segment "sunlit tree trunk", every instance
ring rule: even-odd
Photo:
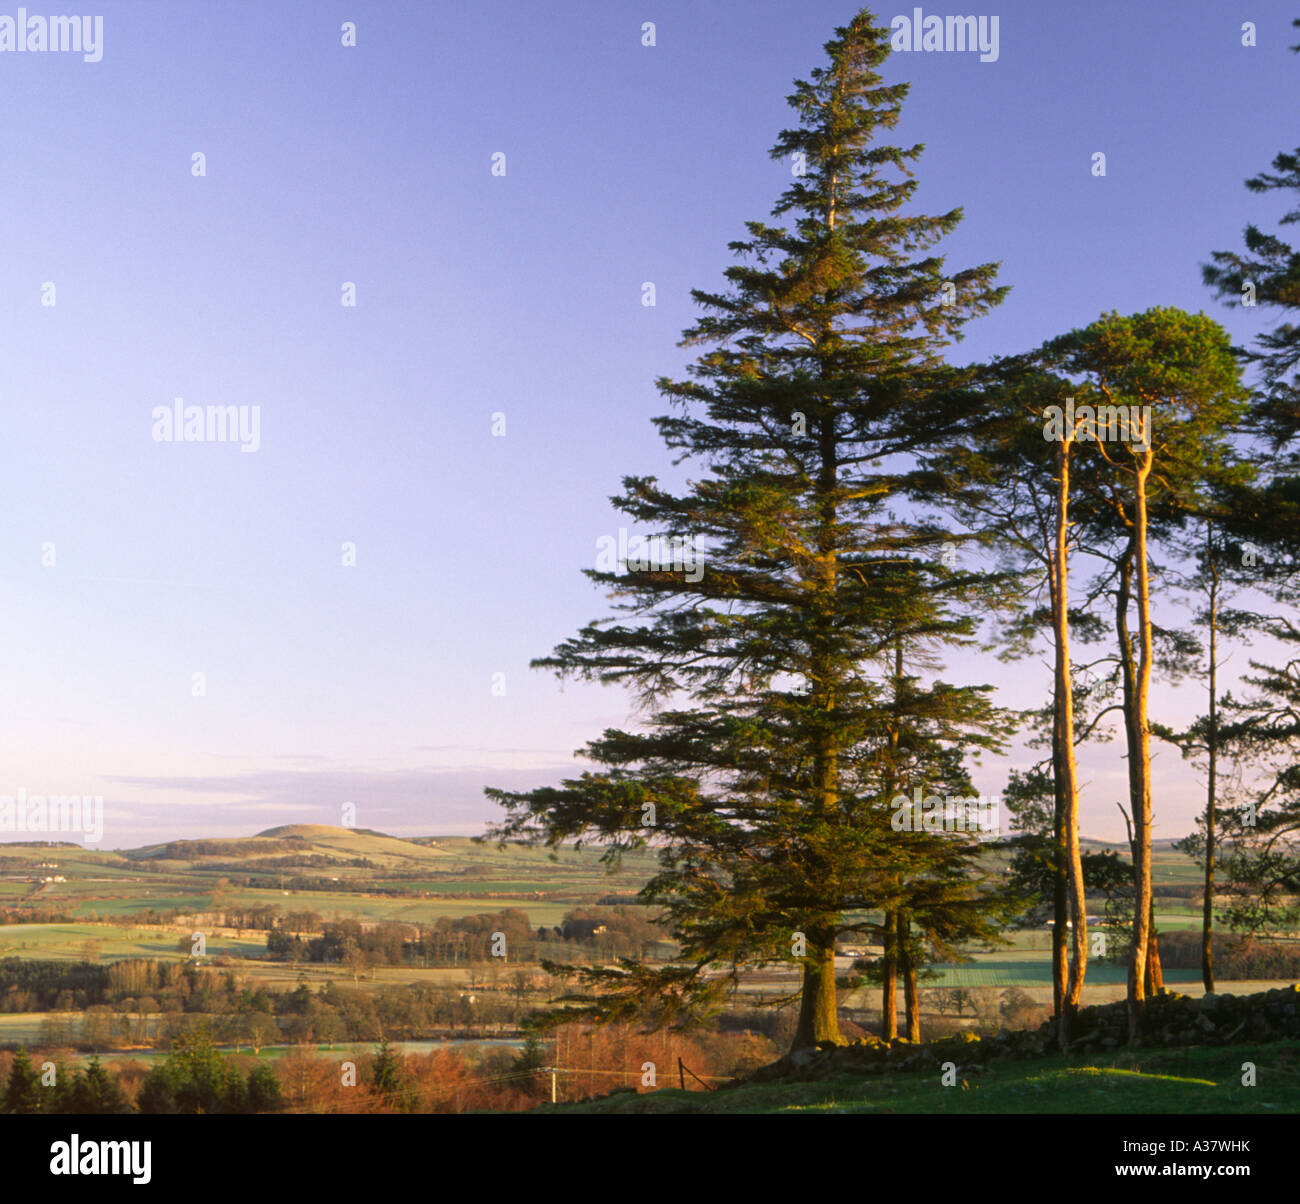
[[[1202,979],[1205,993],[1214,993],[1213,948],[1213,899],[1214,895],[1217,819],[1218,712],[1217,707],[1217,642],[1219,587],[1219,571],[1214,555],[1212,526],[1207,523],[1206,562],[1210,578],[1209,637],[1209,666],[1208,769],[1206,822],[1205,871],[1202,925]]]
[[[1079,836],[1077,767],[1074,745],[1074,708],[1069,626],[1068,561],[1070,476],[1070,454],[1074,432],[1067,432],[1061,442],[1058,457],[1053,613],[1055,645],[1055,720],[1066,857],[1067,887],[1072,936],[1070,964],[1058,1027],[1058,1040],[1063,1049],[1068,1043],[1081,998],[1086,968],[1086,908]]]
[[[898,968],[897,941],[897,918],[895,912],[886,912],[884,919],[884,952],[882,960],[882,1014],[881,1035],[883,1039],[892,1041],[898,1037],[897,1012],[897,990]]]
[[[908,1041],[920,1043],[920,1014],[916,967],[909,950],[910,932],[910,920],[906,912],[900,912],[897,921],[899,960],[900,968],[903,976],[907,1035]]]
[[[1135,474],[1135,555],[1138,592],[1138,612],[1140,653],[1133,712],[1130,718],[1132,739],[1131,768],[1136,774],[1134,797],[1134,873],[1136,892],[1132,958],[1129,977],[1129,1038],[1134,1041],[1140,1033],[1145,1003],[1152,912],[1151,867],[1151,809],[1149,695],[1153,653],[1153,641],[1150,602],[1150,578],[1147,539],[1148,515],[1146,489],[1154,454],[1149,447],[1141,454]]]

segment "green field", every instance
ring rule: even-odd
[[[185,934],[179,927],[174,931],[151,928],[85,923],[81,924],[26,924],[0,927],[0,957],[18,956],[32,959],[80,961],[85,959],[85,945],[91,941],[100,941],[99,960],[110,961],[128,958],[178,958],[182,956],[178,943]],[[243,957],[258,956],[265,952],[265,935],[257,934],[240,938],[216,935],[206,938],[206,953],[209,958],[220,956]]]
[[[27,1013],[0,1013],[0,1043],[13,1042],[35,1047],[39,1040],[41,1025],[45,1020],[53,1018],[66,1020],[74,1015],[70,1013],[31,1012]]]
[[[468,915],[514,908],[525,912],[534,926],[557,924],[576,904],[572,902],[539,901],[534,899],[490,899],[479,896],[417,900],[321,891],[300,892],[286,895],[277,892],[255,891],[233,891],[230,900],[252,906],[271,904],[286,910],[315,912],[328,919],[388,920],[430,924],[442,916],[457,918]]]
[[[315,912],[327,919],[394,920],[423,923],[512,907],[524,909],[533,925],[556,925],[574,905],[593,904],[604,895],[632,896],[653,870],[653,858],[645,853],[628,856],[622,873],[610,876],[595,849],[551,851],[515,845],[502,849],[461,837],[401,839],[374,832],[298,824],[241,840],[179,842],[126,851],[0,845],[0,898],[9,904],[46,908],[88,919],[125,919],[146,911],[203,912],[214,908],[214,896],[226,905]],[[294,889],[294,878],[325,884],[325,889]],[[134,955],[116,944],[105,956]],[[38,879],[57,874],[67,881],[41,884]],[[366,890],[378,883],[386,894]]]

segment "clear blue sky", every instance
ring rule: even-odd
[[[581,571],[621,520],[607,503],[625,473],[673,474],[650,419],[664,410],[652,380],[685,368],[677,338],[694,316],[689,289],[716,287],[745,220],[764,218],[790,174],[766,152],[791,115],[783,99],[857,7],[824,1],[731,3],[95,3],[105,22],[101,62],[70,53],[2,53],[0,371],[0,631],[2,792],[103,794],[106,848],[181,836],[241,834],[291,822],[337,823],[348,800],[359,824],[403,834],[475,832],[492,813],[481,787],[543,784],[574,768],[573,750],[630,714],[618,691],[566,686],[526,665],[606,608]],[[917,206],[935,213],[963,205],[967,220],[942,248],[951,267],[1000,259],[1009,301],[969,329],[957,359],[1019,351],[1108,311],[1164,304],[1211,312],[1242,338],[1263,318],[1225,311],[1198,282],[1210,250],[1237,248],[1247,219],[1271,226],[1282,206],[1241,186],[1296,140],[1295,7],[1273,1],[1047,4],[999,3],[999,55],[898,53],[885,76],[913,82],[895,142],[924,142]],[[190,405],[260,406],[260,446],[154,441],[152,411],[180,396]],[[1115,838],[1123,765],[1116,747],[1086,757],[1085,833]],[[1196,809],[1195,780],[1166,752],[1157,765],[1157,838],[1185,832]],[[994,667],[1006,705],[1037,705],[1049,686],[1045,666]],[[989,671],[962,657],[946,676],[986,680]],[[1156,699],[1164,717],[1194,710],[1167,690]],[[1006,764],[982,772],[981,789],[1000,790]],[[1243,20],[1258,23],[1258,46],[1241,46]],[[357,46],[341,46],[343,21],[357,22]],[[1089,173],[1096,150],[1108,156],[1104,180]],[[356,283],[357,306],[340,305],[342,283]],[[642,22],[656,22],[656,46],[642,46]],[[357,545],[356,567],[340,564],[344,541]],[[875,9],[882,23],[914,6]]]

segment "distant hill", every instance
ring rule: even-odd
[[[1104,841],[1081,837],[1080,842],[1082,847],[1087,850],[1094,851],[1114,850],[1125,856],[1129,856],[1130,850],[1128,841]],[[1152,839],[1151,843],[1153,851],[1177,852],[1174,846],[1182,841],[1185,837]]]
[[[291,869],[297,864],[319,870],[331,867],[379,872],[435,871],[443,867],[450,854],[442,843],[426,840],[412,841],[370,829],[354,829],[322,824],[292,824],[270,828],[250,837],[179,840],[124,851],[123,856],[134,862],[166,863],[167,868],[218,866],[231,867]]]
[[[144,910],[202,910],[223,877],[232,900],[248,906],[265,902],[289,908],[286,896],[300,892],[308,909],[375,918],[426,918],[432,914],[469,914],[503,906],[526,906],[536,923],[555,923],[567,906],[630,902],[638,889],[658,871],[655,849],[630,851],[617,875],[611,875],[595,845],[580,849],[479,842],[467,836],[396,836],[372,829],[353,829],[327,824],[287,824],[247,836],[167,841],[124,851],[21,843],[0,844],[0,888],[17,897],[37,888],[22,880],[55,872],[67,881],[40,885],[32,906],[54,907],[71,915],[112,915]],[[1194,862],[1164,840],[1155,842],[1153,885],[1193,890],[1202,877]],[[1089,850],[1112,849],[1127,863],[1127,846],[1086,839]],[[1005,851],[989,864],[1005,868]]]
[[[163,859],[188,861],[212,859],[237,860],[317,853],[354,857],[381,857],[426,861],[466,855],[477,849],[484,853],[495,846],[476,845],[472,836],[396,836],[368,828],[352,828],[323,824],[292,824],[273,827],[245,837],[214,837],[176,840],[116,851],[110,856],[134,861]],[[108,851],[64,841],[0,841],[0,849],[37,851],[58,848],[102,856]],[[1087,852],[1113,850],[1126,859],[1129,855],[1128,843],[1081,837],[1080,844]],[[1183,857],[1174,847],[1182,838],[1153,839],[1152,846],[1155,852]],[[550,856],[544,850],[533,849],[538,856]],[[525,846],[511,845],[520,854]]]
[[[57,862],[62,874],[94,876],[98,885],[81,892],[68,886],[41,895],[44,902],[67,895],[85,894],[100,899],[126,897],[126,887],[140,871],[166,876],[179,897],[183,887],[206,891],[217,878],[244,879],[243,889],[276,889],[314,879],[325,889],[347,891],[351,884],[401,883],[403,891],[431,891],[447,897],[521,898],[559,895],[574,901],[628,895],[656,872],[656,855],[652,848],[629,854],[621,882],[611,882],[597,847],[559,849],[511,844],[504,849],[463,836],[396,836],[372,829],[352,829],[334,825],[302,823],[275,826],[250,836],[179,840],[116,851],[68,845],[58,850],[31,842],[0,843],[0,857],[9,873],[34,873],[40,863]],[[1166,839],[1154,841],[1153,884],[1162,887],[1190,887],[1202,879],[1196,864]],[[1081,842],[1088,851],[1114,850],[1125,863],[1129,860],[1128,844],[1085,839]],[[121,877],[122,891],[107,884]],[[92,911],[95,906],[87,896],[83,907]],[[998,865],[1005,864],[1006,852],[997,854]]]
[[[317,824],[293,824],[279,826],[257,833],[254,839],[268,837],[314,838],[319,837],[351,837],[359,835],[376,836],[388,838],[386,834],[370,829],[353,829],[337,826]]]

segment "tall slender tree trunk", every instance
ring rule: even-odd
[[[1124,815],[1130,848],[1135,906],[1134,929],[1136,935],[1136,901],[1139,893],[1138,868],[1139,856],[1132,818],[1139,811],[1142,786],[1139,769],[1140,742],[1135,721],[1138,671],[1129,624],[1129,610],[1133,596],[1132,586],[1135,542],[1131,540],[1119,558],[1115,618],[1117,642],[1120,658],[1124,721],[1129,785],[1129,808],[1119,805]],[[1134,970],[1131,952],[1127,988],[1130,1034],[1134,1034]]]
[[[914,1043],[921,1043],[920,1010],[916,965],[909,959],[904,980],[908,1040]]]
[[[1061,734],[1059,722],[1053,724],[1053,752],[1055,807],[1054,811],[1053,884],[1053,919],[1052,936],[1053,1006],[1059,1029],[1063,1012],[1068,972],[1068,897],[1069,883],[1068,868],[1069,858],[1066,834],[1065,772],[1061,764]]]
[[[1214,993],[1213,946],[1213,903],[1215,879],[1218,729],[1217,696],[1217,630],[1219,591],[1219,573],[1214,556],[1212,524],[1207,523],[1206,546],[1206,561],[1211,580],[1209,619],[1209,667],[1208,771],[1206,821],[1205,876],[1202,925],[1202,978],[1205,993]]]
[[[898,927],[900,917],[896,911],[886,910],[883,920],[882,996],[881,1037],[892,1042],[898,1035],[897,1012],[897,995],[899,960]],[[897,793],[900,785],[896,759],[900,743],[901,701],[903,670],[903,648],[901,639],[895,639],[893,684],[894,700],[899,710],[889,735],[891,750],[891,777],[893,790]]]
[[[919,997],[917,982],[917,970],[910,951],[910,918],[906,912],[899,912],[897,923],[899,961],[904,983],[905,1009],[908,1041],[920,1043],[920,1020]]]
[[[1147,543],[1148,520],[1146,487],[1153,461],[1153,453],[1149,445],[1142,454],[1135,473],[1135,553],[1138,593],[1139,648],[1140,654],[1131,726],[1136,746],[1136,757],[1131,757],[1131,769],[1137,776],[1134,804],[1134,872],[1136,888],[1133,951],[1129,977],[1129,1037],[1132,1042],[1140,1035],[1145,1007],[1152,906],[1151,873],[1151,816],[1149,695],[1153,656],[1153,641],[1150,604],[1150,576]]]
[[[1075,733],[1069,624],[1068,561],[1070,474],[1070,453],[1074,432],[1069,432],[1061,442],[1058,457],[1055,554],[1054,558],[1055,722],[1059,743],[1060,792],[1064,807],[1063,823],[1066,847],[1069,906],[1072,927],[1071,958],[1058,1031],[1059,1043],[1063,1049],[1069,1042],[1074,1018],[1080,1004],[1086,967],[1086,908],[1079,836],[1077,769],[1074,746]]]
[[[882,1010],[881,1037],[889,1042],[898,1037],[897,1010],[898,960],[897,925],[897,913],[886,912],[884,918],[884,951],[882,961]]]
[[[1150,996],[1163,991],[1163,976],[1159,950],[1158,933],[1155,926],[1154,898],[1150,908],[1150,935],[1146,968],[1144,979],[1146,995]],[[1135,864],[1137,859],[1137,844],[1133,825],[1129,814],[1121,804],[1120,808],[1125,820],[1131,857]]]
[[[1159,994],[1164,990],[1162,968],[1159,947],[1158,932],[1156,928],[1154,898],[1150,910],[1147,985],[1148,983],[1148,994]]]

